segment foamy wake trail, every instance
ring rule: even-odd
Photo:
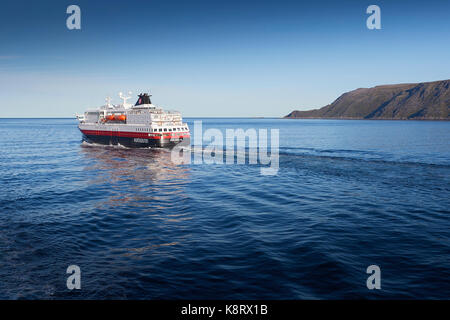
[[[120,144],[114,145],[108,145],[96,143],[84,141],[81,144],[82,147],[86,147],[105,148],[122,149],[131,149],[131,148],[124,146]]]

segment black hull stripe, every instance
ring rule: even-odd
[[[177,145],[184,146],[190,146],[190,138],[182,138],[178,140],[173,139],[152,139],[148,137],[144,138],[137,138],[123,137],[111,136],[93,135],[89,135],[83,134],[83,140],[88,142],[101,144],[106,145],[117,145],[119,144],[126,147],[137,148],[159,147],[162,148],[169,148],[173,147]]]
[[[182,139],[190,138],[190,134],[187,132],[178,132],[180,133],[172,132],[159,133],[137,132],[115,131],[88,130],[80,129],[83,134],[89,136],[94,136],[117,137],[137,138],[152,139],[158,139],[184,138]]]

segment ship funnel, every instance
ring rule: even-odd
[[[151,104],[151,102],[150,97],[152,96],[146,93],[142,93],[137,96],[139,97],[135,105],[135,106],[145,104]]]

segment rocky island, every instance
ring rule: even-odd
[[[407,84],[383,85],[370,88],[360,88],[343,94],[332,103],[319,109],[304,111],[293,111],[283,118],[301,118],[305,119],[309,118],[326,119],[381,119],[404,120],[450,120],[450,80],[443,80],[441,81]]]

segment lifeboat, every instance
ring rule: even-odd
[[[126,115],[121,114],[119,115],[110,115],[106,116],[106,121],[126,121]]]

